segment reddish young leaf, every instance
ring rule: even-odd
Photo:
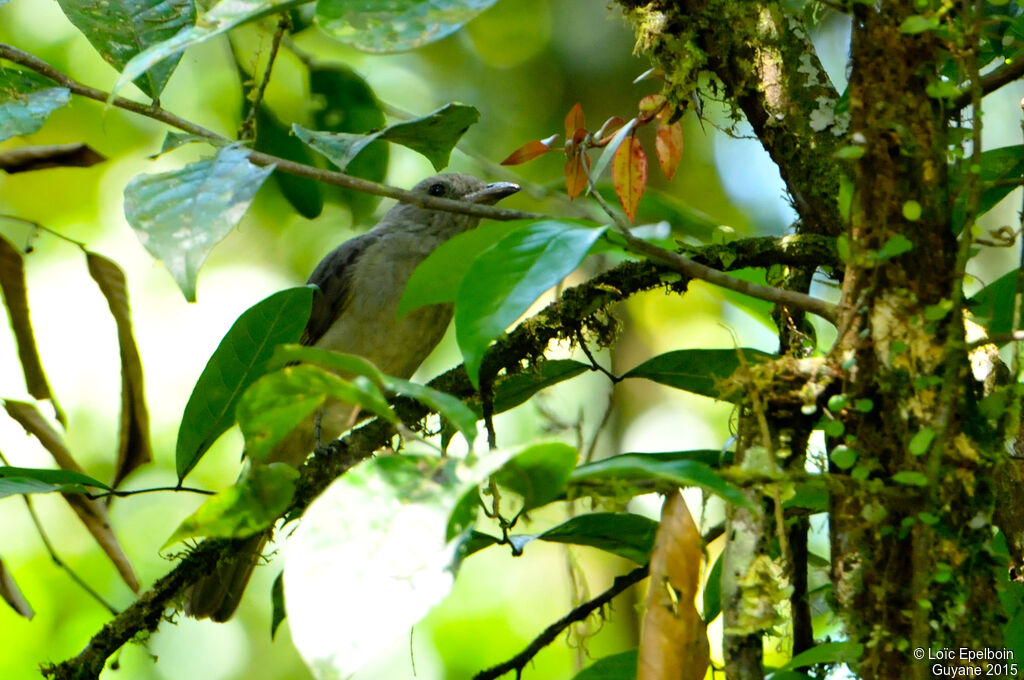
[[[662,117],[661,121],[657,130],[655,143],[658,160],[661,168],[667,178],[671,180],[681,160],[684,146],[681,124],[678,120],[671,124],[667,124],[667,117]]]
[[[632,133],[616,152],[612,162],[612,175],[613,187],[626,214],[630,221],[634,221],[638,205],[646,187],[647,177],[647,162],[646,155],[635,133]]]
[[[654,118],[665,106],[667,101],[664,95],[660,94],[654,94],[646,96],[640,100],[638,105],[639,117],[644,121],[648,121]]]
[[[552,150],[551,148],[542,141],[536,140],[528,142],[511,153],[506,159],[501,162],[501,165],[515,165],[527,162]]]
[[[580,103],[576,103],[568,113],[565,119],[565,136],[567,140],[572,139],[577,131],[581,129],[585,129],[585,117]]]
[[[587,175],[584,165],[584,161],[589,168],[589,159],[578,146],[574,146],[575,151],[571,153],[565,165],[565,172],[566,188],[570,199],[574,199],[586,189],[588,182]]]
[[[595,140],[594,144],[597,146],[602,146],[606,144],[613,138],[615,134],[626,122],[624,119],[618,116],[613,116],[606,120],[600,129],[594,136]]]

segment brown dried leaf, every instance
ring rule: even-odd
[[[0,169],[10,174],[56,167],[88,167],[107,160],[104,156],[83,143],[36,146],[26,146],[0,151]]]
[[[681,161],[684,143],[681,122],[676,122],[668,125],[667,120],[664,116],[656,132],[655,147],[660,167],[667,178],[671,180]]]
[[[664,505],[650,563],[650,582],[638,654],[638,680],[700,680],[704,678],[710,661],[706,627],[693,604],[698,590],[702,552],[700,535],[681,495],[678,491],[669,496]]]
[[[646,155],[639,140],[634,132],[630,134],[628,138],[615,153],[612,162],[612,176],[613,186],[625,213],[631,222],[634,221],[637,209],[646,187],[647,177],[647,162]]]
[[[115,262],[96,253],[86,252],[89,273],[99,287],[107,302],[116,324],[120,352],[122,376],[121,409],[116,467],[111,485],[115,488],[131,471],[153,459],[149,431],[149,417],[144,395],[143,371],[133,332],[124,273]]]
[[[539,140],[535,140],[528,142],[511,153],[506,159],[501,162],[501,165],[517,165],[534,159],[552,150],[550,146]]]
[[[568,140],[573,138],[578,130],[586,128],[584,114],[580,103],[577,102],[568,113],[565,119],[565,138]]]
[[[3,294],[8,316],[15,338],[28,392],[37,399],[52,399],[52,394],[42,367],[31,324],[25,281],[22,253],[11,243],[0,235],[0,290]]]
[[[22,594],[9,570],[6,567],[2,559],[0,559],[0,597],[16,612],[27,619],[31,620],[34,616],[34,611]]]
[[[106,506],[98,500],[76,493],[63,493],[62,495],[76,513],[97,542],[113,563],[127,585],[136,593],[139,589],[139,583],[130,562],[120,546],[109,523]],[[28,432],[36,437],[40,442],[52,455],[60,468],[86,474],[73,458],[59,434],[50,425],[33,404],[12,400],[4,400],[3,405],[8,414]]]

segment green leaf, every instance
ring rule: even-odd
[[[219,150],[214,158],[193,163],[177,171],[137,176],[130,181],[125,190],[125,216],[147,250],[167,267],[188,301],[194,302],[198,270],[214,246],[231,231],[245,213],[259,188],[274,168],[256,166],[248,161],[249,151],[238,147],[226,147]]]
[[[703,596],[702,618],[705,623],[709,623],[715,619],[721,612],[721,578],[723,566],[722,554],[719,554],[715,559],[707,578]]]
[[[922,427],[911,439],[908,449],[913,455],[918,456],[927,452],[931,445],[936,433],[931,427]]]
[[[290,129],[280,122],[276,116],[264,105],[258,109],[256,117],[256,136],[252,146],[255,150],[306,165],[313,165],[314,158],[308,147],[290,133]],[[323,196],[322,183],[288,173],[274,173],[274,179],[284,197],[300,215],[308,219],[313,219],[321,214],[323,207]]]
[[[328,398],[358,406],[393,423],[398,421],[376,384],[360,375],[349,381],[319,367],[307,364],[289,366],[262,377],[246,390],[237,406],[236,417],[245,439],[247,455],[258,460],[265,460],[276,444],[297,427]]]
[[[679,389],[731,402],[742,397],[735,386],[728,386],[723,383],[740,368],[738,353],[742,352],[747,365],[752,365],[775,359],[774,355],[749,348],[734,349],[701,349],[672,351],[652,358],[626,373],[623,378],[644,378]]]
[[[540,219],[511,233],[480,255],[471,265],[460,286],[455,305],[456,335],[471,382],[478,387],[480,367],[484,353],[492,340],[499,336],[545,292],[574,270],[606,228],[586,226],[577,221]]]
[[[907,237],[902,234],[896,234],[885,241],[881,249],[874,253],[874,258],[876,262],[881,262],[896,257],[912,250],[914,245]]]
[[[599,549],[633,561],[639,564],[647,564],[653,546],[658,523],[646,517],[630,513],[591,513],[575,517],[540,534],[536,538],[546,541],[587,546]]]
[[[390,0],[384,3],[365,0],[318,0],[316,10],[316,20],[322,29],[336,39],[366,52],[379,53],[399,52],[418,48],[444,38],[457,31],[481,12],[493,5],[498,0]]]
[[[531,223],[530,221],[514,220],[502,222],[491,222],[475,229],[460,233],[444,242],[416,267],[408,282],[398,309],[399,317],[418,307],[434,304],[454,302],[460,285],[472,263],[479,255],[509,234]]]
[[[343,65],[325,65],[310,67],[310,92],[315,104],[323,104],[313,112],[313,121],[315,129],[328,132],[365,133],[383,128],[386,123],[383,107],[366,81],[356,72]],[[373,181],[380,182],[385,179],[389,161],[389,147],[384,141],[376,141],[368,145],[346,168],[347,174]],[[354,223],[360,221],[372,214],[382,198],[367,193],[329,185],[322,185],[325,191],[343,205],[347,206],[352,214]]]
[[[309,130],[297,124],[293,125],[293,131],[303,142],[326,157],[343,171],[369,145],[376,140],[384,140],[403,145],[426,157],[438,172],[447,166],[450,158],[451,151],[468,128],[479,120],[479,111],[474,107],[455,103],[451,103],[423,117],[395,124],[369,134],[335,133]]]
[[[364,376],[387,391],[419,401],[438,413],[454,425],[465,436],[471,447],[476,435],[477,414],[459,399],[451,395],[418,383],[384,374],[370,362],[359,356],[326,350],[319,348],[294,345],[280,347],[272,361],[272,365],[282,365],[286,363],[302,361],[327,367],[342,374],[352,374]]]
[[[109,490],[109,486],[84,474],[70,470],[41,469],[6,466],[0,466],[0,498],[16,494],[37,493],[45,493],[57,491],[65,493],[87,493],[86,486]]]
[[[382,456],[362,461],[332,483],[305,511],[302,522],[289,538],[284,584],[292,639],[308,665],[347,677],[403,635],[449,592],[452,585],[458,540],[448,540],[446,533],[451,512],[468,492],[472,493],[507,457],[507,450],[487,453],[472,464],[452,457],[417,455]],[[386,616],[342,616],[333,623],[328,640],[323,634],[323,612],[386,612]]]
[[[120,71],[134,57],[144,50],[171,38],[180,31],[195,24],[196,16],[193,0],[106,0],[100,3],[93,0],[58,0],[61,9],[74,26],[79,29],[105,61]],[[180,54],[156,64],[134,80],[136,85],[153,100],[158,98],[180,58]]]
[[[578,487],[581,495],[589,494],[594,486],[616,486],[624,483],[656,486],[658,482],[665,484],[685,487],[696,486],[718,495],[730,503],[750,508],[752,504],[739,489],[717,475],[711,467],[697,460],[688,460],[662,454],[630,453],[615,456],[599,461],[577,467],[570,476],[570,485]]]
[[[591,369],[589,365],[570,359],[546,360],[537,364],[533,364],[531,368],[522,372],[500,378],[494,389],[494,410],[495,414],[507,411],[525,402],[541,390],[572,378]]]
[[[939,20],[937,16],[928,17],[921,15],[910,15],[900,24],[900,31],[905,34],[918,34],[929,30],[933,30],[939,27]]]
[[[179,31],[163,41],[148,46],[129,60],[121,70],[121,75],[111,91],[111,97],[115,94],[126,84],[137,79],[165,60],[180,54],[184,50],[230,30],[240,25],[257,20],[272,14],[284,12],[309,2],[309,0],[222,0],[205,12],[196,24]]]
[[[971,297],[968,303],[975,320],[984,325],[989,336],[999,334],[1004,335],[1011,332],[1013,323],[1013,312],[1016,305],[1015,301],[1017,280],[1022,274],[1015,269],[1010,271],[979,291]]]
[[[573,680],[635,680],[637,675],[638,657],[638,650],[635,648],[630,650],[601,658],[574,676]]]
[[[923,473],[915,471],[900,471],[892,476],[892,480],[897,483],[912,486],[922,487],[927,486],[928,482],[927,477]]]
[[[0,67],[0,141],[19,135],[31,134],[41,127],[51,112],[66,105],[69,101],[70,93],[68,89],[57,85],[54,81],[32,72]]]
[[[847,470],[853,467],[859,457],[857,451],[844,445],[839,445],[833,449],[830,455],[831,461],[838,467],[843,470]]]
[[[577,464],[578,452],[574,447],[560,443],[546,443],[529,447],[504,464],[500,470],[493,475],[493,479],[499,484],[523,497],[523,512],[528,511],[546,504],[561,496],[571,473]]]
[[[209,498],[191,515],[185,519],[163,545],[161,551],[184,539],[193,537],[244,538],[269,528],[287,509],[291,503],[299,473],[294,467],[285,463],[273,463],[268,466],[254,466],[247,477]]]
[[[476,425],[478,418],[475,412],[454,396],[415,382],[391,376],[384,376],[384,384],[387,389],[399,395],[415,399],[437,412],[463,434],[471,449],[477,435]]]
[[[185,409],[179,429],[176,447],[176,467],[179,480],[183,479],[218,437],[234,423],[236,406],[243,392],[265,372],[267,363],[277,345],[298,341],[307,322],[312,308],[313,288],[306,286],[279,291],[251,307],[238,318],[217,347],[200,376]]]
[[[1017,145],[992,149],[981,154],[979,181],[982,183],[982,193],[978,208],[978,216],[984,215],[1018,187],[1007,180],[1018,179],[1024,175],[1024,145]],[[955,233],[959,233],[963,227],[966,215],[967,192],[964,190],[965,178],[970,169],[965,167],[964,173],[951,175],[951,188],[955,197],[952,220]]]
[[[831,642],[820,643],[795,656],[779,670],[792,670],[797,668],[819,664],[826,664],[849,663],[857,661],[863,653],[863,645],[849,641]]]
[[[286,617],[287,613],[285,603],[283,585],[283,571],[274,580],[271,591],[272,610],[271,633],[271,640],[275,639],[277,630]]]

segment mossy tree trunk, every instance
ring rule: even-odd
[[[972,380],[964,336],[962,285],[980,193],[978,173],[966,171],[979,157],[958,159],[954,149],[980,150],[980,119],[958,126],[961,105],[980,102],[983,85],[978,58],[982,4],[899,1],[834,3],[853,14],[848,101],[842,101],[824,73],[800,17],[787,12],[793,3],[692,0],[621,1],[637,33],[637,48],[664,70],[668,93],[685,106],[708,80],[748,122],[779,168],[799,217],[798,231],[838,237],[843,266],[835,272],[841,287],[839,337],[817,370],[802,377],[822,408],[830,396],[842,395],[847,406],[833,409],[828,450],[841,449],[848,465],[829,467],[832,594],[850,640],[864,644],[861,657],[850,663],[863,678],[929,677],[929,663],[914,660],[913,648],[964,647],[983,650],[1002,638],[1005,615],[997,597],[997,583],[1006,581],[1005,566],[991,557],[996,490],[989,479],[1004,459],[1001,433],[977,414],[981,389]],[[801,389],[790,380],[802,372],[784,359],[774,364],[775,375],[759,376],[741,417],[741,445],[770,450],[779,469],[802,470],[807,424],[796,424],[797,437],[787,435],[794,427],[791,397]],[[767,525],[735,510],[730,517],[726,558],[744,556],[734,569],[753,569],[759,554],[782,565],[790,583],[801,584],[806,567],[771,527],[771,494],[760,493]],[[726,668],[729,678],[752,677],[757,628],[727,630],[743,615],[726,612]],[[783,349],[798,353],[793,316],[777,312]],[[738,607],[745,601],[735,583],[751,573],[729,575],[723,583],[723,603]],[[962,85],[957,96],[936,97],[941,81]],[[786,535],[800,548],[801,521],[789,520]],[[796,635],[806,641],[806,617],[796,616]],[[742,424],[759,413],[765,417],[761,427]],[[806,287],[807,274],[790,278]]]

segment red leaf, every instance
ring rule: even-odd
[[[655,139],[656,153],[661,168],[667,178],[671,180],[681,160],[684,146],[681,124],[679,121],[667,125],[667,120],[663,118],[657,130]]]
[[[589,165],[589,158],[582,151],[579,147],[575,147],[576,152],[571,154],[565,165],[565,175],[567,192],[571,200],[574,199],[587,188],[588,181],[587,176],[584,166],[584,160]]]
[[[511,153],[506,159],[501,162],[501,165],[515,165],[524,163],[552,150],[551,148],[542,141],[534,140],[525,144]]]
[[[647,177],[647,160],[641,144],[633,132],[616,152],[612,162],[612,176],[613,186],[625,213],[631,222],[634,221],[638,205],[646,187]]]
[[[580,103],[576,103],[568,113],[565,119],[565,136],[567,140],[573,138],[578,129],[585,129],[585,117]]]

